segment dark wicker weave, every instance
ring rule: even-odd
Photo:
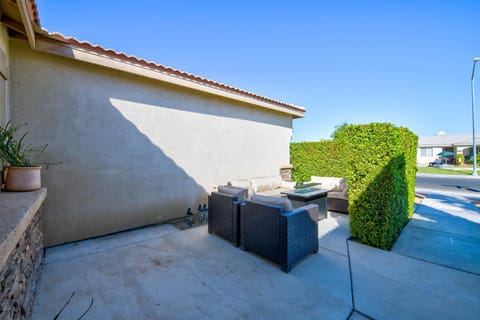
[[[309,254],[318,252],[318,205],[309,205],[287,212],[280,206],[271,205],[253,201],[246,200],[245,205],[241,207],[241,248],[257,254],[279,265],[284,272],[289,272],[294,264]]]
[[[348,213],[348,199],[343,199],[337,198],[327,197],[328,209],[328,211],[333,211],[343,213]]]
[[[236,196],[229,195],[221,193],[212,192],[208,199],[209,216],[208,219],[208,233],[214,233],[232,242],[237,248],[240,243],[239,235],[240,236],[239,230],[240,226],[239,222],[240,216],[240,205],[244,201],[238,201]]]

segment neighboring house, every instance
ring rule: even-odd
[[[275,100],[95,45],[41,30],[35,2],[30,0],[0,0],[0,94],[0,123],[4,124],[10,119],[14,124],[28,122],[29,144],[49,144],[40,161],[55,163],[42,172],[43,185],[49,189],[43,212],[43,221],[46,246],[83,239],[165,221],[185,215],[188,206],[195,210],[196,205],[205,203],[213,185],[226,183],[229,179],[278,174],[281,166],[289,163],[289,144],[291,139],[293,119],[303,117],[305,108]]]
[[[473,137],[471,134],[455,135],[447,135],[442,132],[434,136],[424,136],[419,137],[419,140],[417,152],[417,164],[420,166],[428,166],[428,164],[438,158],[438,154],[443,151],[448,151],[454,153],[455,155],[459,154],[463,154],[468,161],[471,158],[473,146]],[[476,144],[480,145],[480,136],[477,136]]]

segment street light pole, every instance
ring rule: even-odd
[[[473,138],[473,146],[472,150],[473,156],[473,169],[472,174],[473,176],[477,176],[477,157],[476,146],[475,125],[475,102],[474,81],[474,76],[476,63],[480,60],[480,57],[475,57],[473,60],[473,66],[471,80],[472,103],[472,116]]]

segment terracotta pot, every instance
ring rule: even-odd
[[[10,191],[33,191],[41,188],[41,166],[21,167],[11,166],[7,166],[6,171],[5,190]]]

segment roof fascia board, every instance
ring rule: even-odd
[[[28,8],[25,0],[17,0],[17,3],[22,21],[24,26],[26,35],[31,48],[35,49],[36,45],[35,32],[33,28],[32,21],[30,20],[30,16]]]
[[[0,20],[0,22],[6,26],[7,27],[14,30],[27,38],[25,29],[24,25],[12,19],[7,16],[2,16]]]
[[[40,36],[37,37],[36,50],[72,59],[90,63],[117,70],[134,74],[168,83],[187,88],[245,103],[255,106],[258,106],[293,116],[293,118],[300,118],[304,117],[304,111],[298,111],[289,109],[270,103],[234,93],[201,83],[197,83],[193,81],[174,76],[154,69],[117,59],[104,55],[78,48],[67,44],[61,43]]]

